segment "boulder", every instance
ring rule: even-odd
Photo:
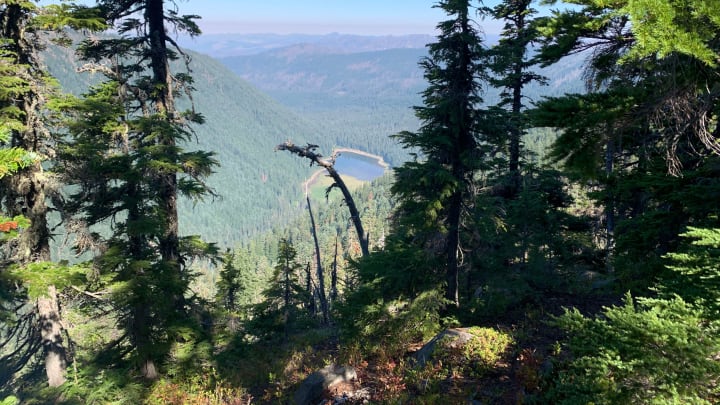
[[[322,397],[323,390],[327,389],[336,384],[343,382],[351,382],[357,378],[356,370],[350,366],[329,365],[324,368],[313,373],[306,378],[300,385],[293,397],[295,405],[312,405],[317,403]]]
[[[444,345],[448,347],[456,348],[464,346],[469,341],[476,337],[468,331],[468,328],[452,328],[445,330],[434,337],[428,342],[418,351],[415,354],[416,365],[421,368],[424,367],[425,363],[433,358],[433,354],[438,343],[442,340]]]

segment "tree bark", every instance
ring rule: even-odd
[[[9,45],[17,58],[13,62],[18,71],[17,75],[27,81],[31,89],[19,95],[9,102],[22,111],[24,129],[12,131],[11,145],[32,152],[43,154],[48,153],[45,146],[49,135],[39,113],[42,108],[42,79],[38,77],[39,66],[37,51],[31,41],[27,38],[25,29],[29,18],[29,11],[19,4],[6,5],[0,24],[2,28],[2,37],[12,41]],[[47,221],[48,210],[46,192],[52,189],[40,163],[35,163],[3,181],[0,202],[4,200],[6,213],[11,216],[22,215],[30,220],[30,227],[19,235],[13,254],[13,259],[21,265],[50,261],[50,232]],[[37,298],[36,305],[40,342],[45,358],[45,369],[49,386],[56,387],[64,384],[67,359],[62,337],[63,330],[56,288],[54,285],[49,285],[46,295]]]
[[[157,87],[157,97],[155,101],[155,112],[164,119],[171,123],[176,122],[173,89],[173,81],[169,65],[163,0],[146,0],[145,18],[148,23],[149,32],[151,68],[153,73],[153,79]],[[160,181],[158,185],[160,191],[159,195],[165,218],[165,231],[159,242],[159,246],[163,261],[173,266],[179,274],[181,270],[181,263],[179,251],[179,223],[177,207],[177,175],[174,171],[170,173],[159,173]],[[170,154],[171,163],[175,163],[175,154],[176,140],[173,134],[161,137],[158,142],[168,150],[164,153]],[[183,300],[181,296],[172,298],[178,301],[177,305],[181,306]]]
[[[146,380],[156,380],[159,376],[158,372],[151,353],[150,321],[148,312],[145,305],[140,304],[136,304],[133,312],[132,327],[133,341],[136,346],[141,374]]]
[[[284,311],[284,339],[287,340],[289,333],[290,306],[290,274],[291,268],[289,260],[286,255],[285,260],[285,264],[283,269],[284,275],[284,303],[283,307]]]
[[[610,184],[606,184],[606,190],[607,200],[605,206],[606,228],[606,267],[609,272],[612,272],[614,267],[612,262],[613,260],[614,247],[615,215],[615,203],[614,190],[609,189]],[[607,179],[609,180],[613,174],[614,170],[615,146],[615,141],[611,136],[607,141],[605,155],[605,174]]]
[[[448,233],[446,241],[446,256],[447,260],[446,281],[447,285],[446,292],[446,298],[458,309],[460,305],[459,300],[459,265],[458,256],[460,232],[460,220],[462,208],[462,193],[458,190],[451,196],[450,205],[448,211]]]
[[[518,121],[522,108],[522,92],[525,80],[523,76],[523,67],[526,50],[524,43],[521,47],[517,44],[512,48],[513,56],[512,75],[513,79],[512,88],[512,124],[510,136],[509,159],[509,170],[511,177],[514,197],[519,189],[520,183],[520,144],[522,132]],[[525,32],[527,29],[525,19],[530,2],[528,1],[515,3],[518,9],[514,14],[511,19],[518,36],[526,35]],[[524,41],[524,38],[515,38],[520,42]]]
[[[307,306],[309,311],[311,315],[315,316],[317,312],[315,297],[314,292],[312,280],[311,268],[311,264],[312,263],[308,262],[305,270],[306,274],[306,291],[308,295],[309,299]]]
[[[37,299],[37,308],[41,329],[41,334],[42,344],[45,355],[45,366],[49,387],[57,387],[61,385],[66,381],[65,376],[66,362],[66,351],[63,343],[62,334],[63,330],[61,321],[56,288],[52,285],[48,287],[47,296],[42,296]]]

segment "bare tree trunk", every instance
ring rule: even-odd
[[[45,366],[48,382],[50,387],[57,387],[61,385],[66,381],[65,376],[66,362],[66,351],[63,345],[62,333],[63,329],[60,320],[60,313],[56,289],[54,285],[48,287],[47,295],[37,298],[37,309],[41,328],[40,332],[45,356]]]
[[[337,272],[338,256],[338,236],[336,235],[335,241],[335,245],[334,256],[331,274],[331,287],[330,298],[333,303],[337,301],[338,295],[338,290],[337,286],[338,282]]]
[[[310,144],[303,148],[295,145],[289,141],[277,146],[275,150],[286,150],[299,156],[308,158],[314,163],[326,170],[334,182],[326,191],[327,194],[335,187],[340,188],[350,213],[351,218],[357,233],[363,256],[369,256],[369,245],[368,238],[363,228],[359,213],[349,190],[339,174],[334,167],[334,157],[328,160],[323,160],[321,154],[315,152],[318,146]]]
[[[314,241],[317,263],[316,268],[317,272],[319,295],[321,309],[323,317],[323,324],[329,324],[329,313],[327,300],[324,283],[324,276],[322,267],[320,250],[315,223],[310,201],[309,194],[306,194],[306,198],[311,224],[311,231]]]

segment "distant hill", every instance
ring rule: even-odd
[[[321,94],[328,97],[317,98],[316,102],[303,106],[308,109],[321,109],[331,105],[336,106],[338,102],[345,104],[354,104],[367,101],[368,98],[379,99],[389,99],[394,102],[407,101],[410,94],[412,100],[420,100],[415,96],[427,86],[422,71],[418,66],[418,61],[427,55],[425,48],[407,48],[376,51],[347,53],[336,53],[321,45],[299,44],[254,55],[221,58],[220,61],[241,77],[274,96],[290,95]],[[282,97],[278,100],[294,106],[299,101]]]

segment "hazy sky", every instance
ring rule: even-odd
[[[195,14],[203,16],[199,23],[204,33],[227,33],[231,32],[252,33],[303,33],[320,34],[334,32],[354,34],[434,34],[437,23],[446,17],[441,10],[431,7],[438,2],[434,0],[175,0],[181,14]],[[496,33],[499,29],[499,24],[489,21],[481,21],[485,31],[489,33]],[[486,0],[485,5],[492,6],[499,0]]]
[[[434,0],[175,0],[180,14],[196,14],[203,18],[198,21],[204,33],[277,33],[281,34],[296,33],[319,34],[335,32],[339,33],[380,35],[385,34],[434,34],[437,23],[445,19],[446,15],[441,10],[432,7],[438,2]],[[498,22],[477,19],[487,34],[499,33],[500,26]],[[95,4],[93,0],[75,0],[76,4]],[[485,5],[491,7],[501,0],[485,0]],[[59,2],[50,0],[39,0],[41,5]],[[171,6],[172,1],[166,0],[167,6]]]
[[[301,33],[327,33],[332,32],[366,34],[390,34],[433,33],[437,22],[443,19],[444,15],[441,10],[432,8],[434,0],[235,0],[180,0],[178,3],[181,13],[192,13],[202,16],[200,23],[204,33],[246,32]]]

